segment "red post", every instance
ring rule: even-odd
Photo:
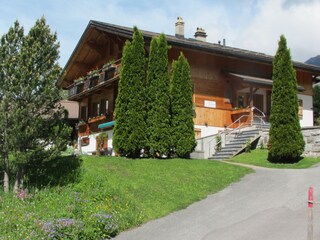
[[[313,208],[313,199],[314,201],[313,192],[313,187],[309,187],[308,196],[308,208]]]

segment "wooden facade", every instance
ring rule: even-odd
[[[169,65],[179,57],[180,52],[184,53],[190,64],[193,87],[194,114],[195,132],[198,137],[202,137],[201,130],[206,127],[224,128],[229,126],[238,127],[232,123],[243,116],[243,122],[250,122],[252,118],[252,107],[254,106],[269,116],[271,106],[272,74],[272,63],[273,57],[262,54],[194,40],[171,36],[167,36],[168,43],[171,47],[168,53]],[[88,26],[64,69],[66,73],[59,83],[62,88],[69,89],[69,100],[79,101],[79,117],[85,123],[85,127],[79,125],[79,136],[86,136],[90,134],[100,132],[99,124],[112,121],[118,89],[118,83],[122,52],[126,40],[131,39],[133,29],[114,25],[91,21]],[[297,73],[298,84],[301,89],[300,94],[312,98],[312,85],[316,76],[320,75],[320,69],[315,67],[300,63],[293,63]],[[142,31],[145,38],[145,48],[148,55],[151,38],[160,34]],[[95,76],[90,75],[93,69],[97,72]],[[83,83],[79,83],[78,78],[84,78]]]

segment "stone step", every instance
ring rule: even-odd
[[[207,158],[211,160],[216,160],[221,161],[222,160],[226,160],[232,157],[233,156],[228,157],[214,156]]]
[[[259,134],[260,130],[255,130],[257,131],[253,131],[243,132],[237,135],[238,136],[255,136]]]
[[[226,144],[224,148],[242,148],[244,144],[231,143],[227,143],[229,144]]]
[[[220,151],[212,155],[219,156],[228,156],[233,155],[233,152],[222,152]]]
[[[239,140],[246,139],[255,138],[256,135],[242,135],[238,136],[231,140]]]
[[[240,144],[238,145],[245,144],[246,143],[248,139],[234,139],[228,142],[230,143],[227,144]]]
[[[237,151],[241,149],[243,147],[239,145],[237,146],[227,146],[220,150],[219,152],[226,151]]]
[[[245,130],[240,131],[242,132],[229,134],[227,137],[228,141],[222,149],[211,156],[209,159],[218,160],[223,160],[228,159],[232,157],[243,150],[248,140],[252,140],[257,138],[257,137],[260,133],[261,129],[259,128],[253,128],[255,129],[249,128],[251,129]]]

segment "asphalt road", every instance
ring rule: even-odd
[[[246,176],[239,182],[234,184],[218,193],[209,196],[204,200],[194,203],[185,209],[171,214],[167,216],[147,223],[137,228],[122,233],[114,239],[119,240],[261,240],[307,240],[320,239],[320,204],[314,205],[312,227],[308,222],[309,211],[307,205],[308,190],[309,186],[314,186],[314,200],[320,202],[320,165],[311,169],[299,170],[287,170],[254,168],[256,172]]]

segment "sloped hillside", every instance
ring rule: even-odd
[[[320,55],[313,57],[306,61],[305,63],[315,65],[320,66]]]

